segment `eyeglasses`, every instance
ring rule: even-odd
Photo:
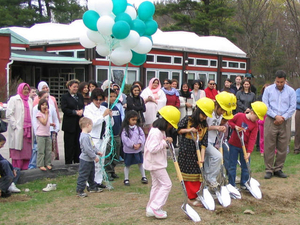
[[[102,97],[101,99],[95,99],[95,101],[103,101]]]
[[[167,83],[162,83],[165,84],[171,84],[169,83],[165,82]]]
[[[118,87],[117,89],[113,89],[116,91],[120,90]]]

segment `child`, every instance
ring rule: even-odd
[[[230,150],[229,157],[229,168],[228,173],[229,183],[233,186],[235,186],[236,168],[238,157],[240,154],[241,170],[241,178],[240,187],[245,190],[246,188],[245,184],[249,177],[249,175],[245,160],[250,159],[250,155],[253,150],[256,140],[258,129],[258,119],[263,120],[265,115],[267,111],[267,106],[263,102],[257,101],[251,104],[252,109],[248,114],[240,113],[236,114],[232,120],[228,121],[229,126],[233,129],[233,131],[229,141],[229,146]],[[243,154],[242,146],[239,138],[236,133],[242,131],[244,132],[244,138],[245,146],[247,150],[247,155]]]
[[[10,197],[11,196],[11,192],[18,193],[22,191],[16,187],[15,182],[16,184],[20,174],[19,171],[19,170],[13,168],[13,167],[5,158],[4,159],[0,153],[0,193],[2,198]],[[5,145],[6,141],[6,139],[1,133],[0,136],[0,148],[1,148]]]
[[[95,171],[95,165],[94,160],[97,164],[99,162],[99,158],[96,156],[98,155],[102,156],[102,154],[95,146],[93,142],[92,137],[88,134],[92,131],[93,125],[92,120],[86,117],[82,117],[79,121],[79,125],[82,131],[80,135],[79,143],[80,142],[81,153],[79,157],[80,161],[79,170],[79,174],[77,182],[77,197],[87,197],[87,195],[84,191],[86,187],[86,181],[89,185],[89,192],[102,192],[103,190],[97,187],[97,183],[94,181]]]
[[[143,166],[143,155],[141,151],[145,142],[145,136],[143,131],[138,122],[139,116],[137,112],[133,110],[131,110],[126,113],[126,115],[122,125],[122,129],[121,138],[123,143],[124,159],[125,164],[124,171],[124,185],[128,186],[130,185],[129,180],[129,167],[134,164],[138,164],[142,177],[141,181],[144,185],[148,183]]]
[[[166,132],[173,128],[178,128],[177,124],[178,124],[180,117],[180,113],[178,109],[173,106],[165,106],[158,111],[159,115],[158,119],[154,121],[145,144],[144,151],[144,169],[149,170],[152,180],[152,184],[149,201],[147,205],[146,212],[147,217],[167,218],[167,212],[162,210],[162,208],[165,204],[172,187],[172,183],[170,179],[166,170],[167,164],[167,142],[172,143],[172,137],[166,137]]]
[[[54,123],[50,123],[49,114],[49,105],[47,100],[42,98],[39,102],[38,107],[39,112],[36,115],[37,120],[36,137],[38,151],[37,160],[37,167],[41,169],[39,170],[45,171],[48,169],[50,170],[52,169],[51,162],[52,143],[50,130],[50,126],[56,127]],[[46,170],[45,165],[47,168]]]

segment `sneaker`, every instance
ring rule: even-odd
[[[240,189],[243,190],[248,190],[246,186],[242,185],[240,185]]]
[[[288,176],[281,171],[283,170],[278,170],[280,171],[275,171],[274,173],[274,177],[275,176],[282,178],[287,178]]]
[[[89,192],[92,193],[99,193],[104,191],[100,188],[96,187],[92,189],[91,187],[89,190]]]
[[[128,179],[127,179],[125,180],[124,181],[124,185],[126,186],[130,186],[130,183]]]
[[[83,192],[77,192],[77,196],[82,198],[87,197],[89,196],[85,193]]]
[[[47,192],[51,191],[56,190],[56,184],[47,184],[46,188],[41,189],[45,192]]]
[[[264,179],[271,179],[273,175],[272,174],[271,172],[266,172],[265,177],[264,175]]]
[[[149,206],[146,210],[146,216],[149,217],[155,217],[159,219],[167,218],[167,212],[160,209],[159,210],[155,210],[150,207]]]
[[[21,191],[21,190],[17,188],[14,182],[13,181],[8,189],[8,191],[10,191],[12,193],[20,193]]]
[[[3,198],[7,198],[11,196],[11,192],[7,190],[6,192],[1,192],[1,197]]]
[[[142,177],[141,182],[144,184],[148,184],[148,181],[146,177]]]
[[[101,184],[97,184],[97,187],[100,188],[104,189],[108,187],[102,183]]]

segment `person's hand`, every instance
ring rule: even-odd
[[[135,150],[139,150],[141,146],[141,144],[134,144],[133,146]]]
[[[166,137],[165,141],[166,139],[166,143],[167,142],[171,144],[173,141],[174,140],[170,137]]]
[[[126,109],[127,108],[127,104],[124,104],[123,107],[124,108]]]
[[[283,123],[285,121],[284,117],[277,115],[276,117],[275,115],[275,119],[274,123],[275,125],[279,125]]]
[[[238,126],[235,126],[235,129],[239,132],[240,132],[245,130],[246,129]]]
[[[95,153],[100,156],[103,156],[103,154],[104,153],[100,152]],[[97,158],[98,158],[98,157],[97,156]]]
[[[103,114],[103,118],[104,117],[110,114],[111,110],[107,108],[104,112]]]
[[[189,132],[196,133],[199,131],[194,127],[191,127],[189,130]]]
[[[17,175],[17,172],[14,168],[13,173],[14,177],[18,176]]]
[[[220,132],[224,132],[222,133],[226,132],[226,127],[224,126],[218,126],[218,131]]]
[[[50,127],[51,125],[55,130],[56,124],[54,123],[50,123]]]
[[[49,109],[47,107],[45,110],[45,114],[48,115],[49,115]]]
[[[83,114],[83,110],[81,109],[82,110],[78,110],[76,111],[77,115],[81,117]]]
[[[249,113],[251,110],[252,109],[247,108],[244,113]]]
[[[99,162],[99,158],[96,156],[94,160],[97,164]]]
[[[248,154],[244,155],[244,159],[247,160],[249,159],[251,153],[246,153]]]
[[[185,107],[191,108],[192,106],[192,104],[188,103],[184,104],[187,106]]]
[[[147,101],[153,102],[153,100],[152,96],[148,96]]]

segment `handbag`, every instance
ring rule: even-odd
[[[0,120],[0,133],[6,132],[7,130],[8,123],[4,121],[1,119]]]

